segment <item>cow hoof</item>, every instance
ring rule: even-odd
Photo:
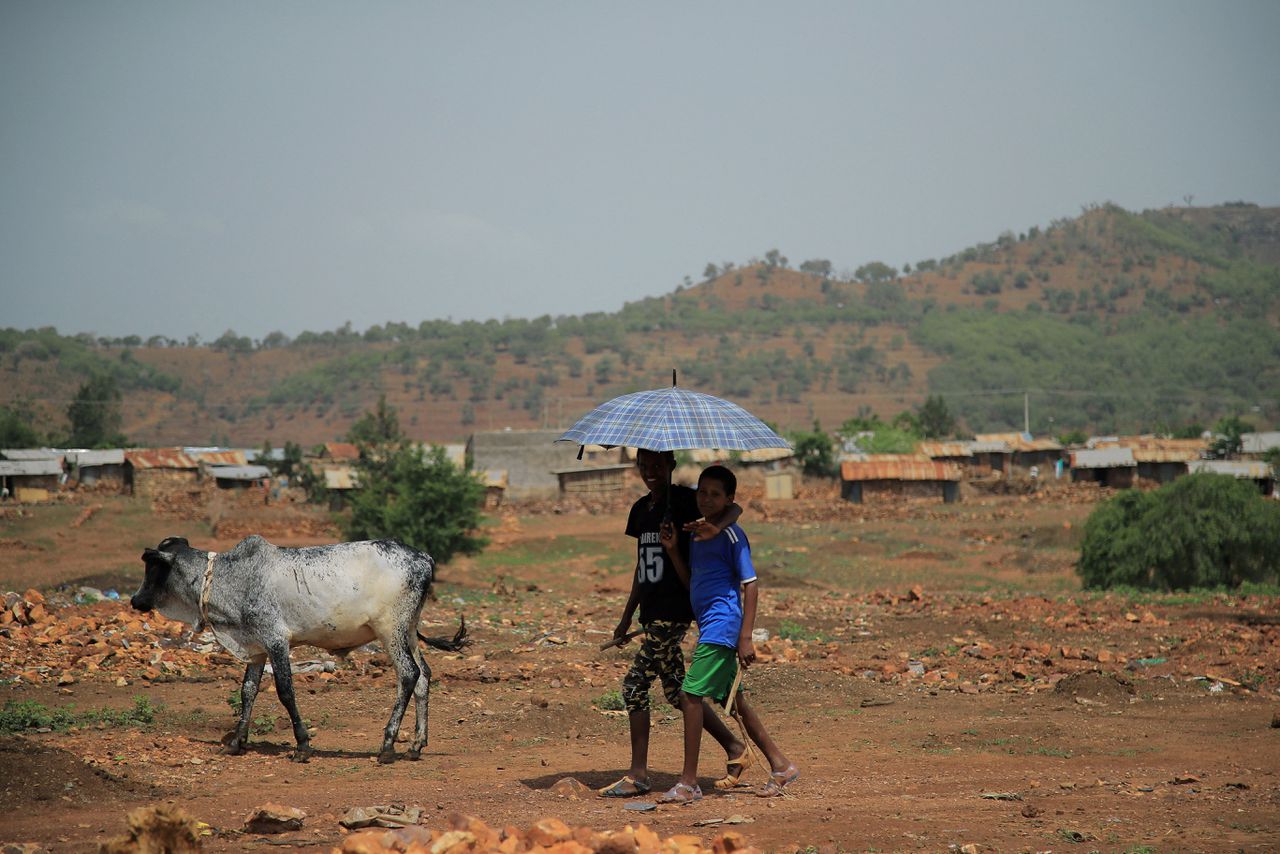
[[[412,748],[406,752],[406,757],[408,760],[417,761],[421,759],[421,749],[416,748]]]
[[[311,757],[312,751],[309,749],[298,749],[290,757],[292,761],[300,764],[307,763]]]
[[[242,744],[233,742],[226,745],[220,750],[221,754],[225,755],[234,756],[243,755],[245,751]]]
[[[395,761],[396,755],[394,750],[385,750],[379,753],[378,760],[379,764],[389,764]]]

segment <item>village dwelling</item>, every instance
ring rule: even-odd
[[[123,449],[112,449],[108,450],[68,450],[65,458],[70,478],[85,487],[100,486],[122,489],[125,483],[125,453]]]
[[[1013,452],[1008,443],[1002,439],[985,439],[978,437],[968,443],[971,456],[971,473],[978,475],[983,475],[995,472],[1003,472],[1010,466]]]
[[[1096,482],[1112,488],[1129,488],[1135,484],[1137,469],[1137,462],[1131,449],[1126,447],[1109,447],[1105,448],[1083,449],[1070,452],[1071,477],[1073,481],[1086,482]]]
[[[350,466],[336,466],[322,470],[328,497],[328,506],[331,511],[337,512],[345,508],[352,490],[359,489],[355,469]]]
[[[52,493],[57,491],[64,475],[61,459],[0,460],[0,497],[24,503],[34,503],[48,501]]]
[[[1257,432],[1245,433],[1241,435],[1241,456],[1252,459],[1260,459],[1271,450],[1280,449],[1280,431],[1270,431],[1266,432]]]
[[[581,447],[571,442],[558,442],[562,430],[503,430],[473,433],[467,445],[467,455],[476,471],[504,470],[508,475],[504,498],[553,498],[560,494],[561,488],[557,472],[594,465],[609,466],[626,462],[621,448],[606,449],[589,446]]]
[[[584,467],[580,466],[553,471],[559,481],[560,493],[566,495],[595,494],[620,491],[628,486],[630,474],[634,467],[631,463],[617,463],[610,465]]]
[[[217,487],[223,489],[247,490],[255,487],[265,489],[271,478],[271,471],[266,466],[246,464],[248,465],[213,465],[207,466],[207,472],[215,481]]]
[[[1253,481],[1263,496],[1275,495],[1276,485],[1275,474],[1267,463],[1251,460],[1198,460],[1189,464],[1190,473],[1209,473],[1233,477],[1237,479]]]
[[[125,451],[125,485],[135,497],[153,498],[165,494],[177,492],[187,492],[198,486],[200,478],[200,467],[196,460],[176,448],[168,449],[134,449]]]
[[[919,456],[903,455],[864,455],[860,458],[841,460],[841,496],[844,500],[856,503],[892,498],[935,498],[947,503],[959,502],[961,473],[958,467]]]
[[[1054,439],[1046,438],[1037,439],[1028,433],[1013,432],[992,434],[977,434],[969,447],[976,458],[983,458],[982,463],[989,459],[992,470],[1006,471],[1006,465],[1030,470],[1034,466],[1041,470],[1053,468],[1063,452],[1063,446]]]
[[[915,451],[917,455],[927,457],[935,461],[959,466],[962,470],[966,470],[973,464],[974,454],[969,442],[959,441],[922,441],[917,444]]]

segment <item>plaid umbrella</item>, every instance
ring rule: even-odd
[[[751,450],[762,448],[792,448],[791,444],[758,419],[736,404],[721,398],[677,387],[637,392],[620,396],[600,405],[584,416],[556,441],[573,441],[581,445],[625,446],[660,451],[696,449]]]

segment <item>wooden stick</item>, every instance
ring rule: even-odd
[[[621,637],[615,637],[600,645],[600,650],[606,650],[612,647],[620,646],[628,641],[645,632],[645,629],[641,628],[632,631]]]

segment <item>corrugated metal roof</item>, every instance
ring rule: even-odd
[[[1072,468],[1089,469],[1129,467],[1137,466],[1131,449],[1119,447],[1077,450],[1070,453]]]
[[[1201,449],[1186,449],[1148,448],[1129,448],[1136,462],[1145,463],[1187,462],[1200,459]]]
[[[353,443],[347,443],[333,442],[324,444],[324,456],[334,459],[348,459],[353,460],[359,458],[359,448]]]
[[[1200,438],[1186,439],[1178,439],[1158,437],[1151,435],[1131,436],[1098,438],[1092,448],[1127,447],[1133,449],[1177,451],[1197,453],[1207,448],[1206,441]]]
[[[1244,433],[1241,437],[1243,453],[1261,454],[1273,448],[1280,448],[1280,431]]]
[[[902,456],[894,460],[878,459],[873,461],[850,459],[846,459],[841,462],[841,478],[846,481],[893,480],[914,481],[957,481],[961,479],[960,471],[954,465],[916,457]],[[889,455],[875,455],[882,458]]]
[[[1260,461],[1230,460],[1197,460],[1188,464],[1188,468],[1191,473],[1209,473],[1226,475],[1241,479],[1264,480],[1274,478],[1273,473],[1267,464]]]
[[[354,489],[358,487],[355,470],[349,467],[339,467],[324,470],[325,485],[327,489],[336,490]]]
[[[62,475],[62,465],[59,459],[35,459],[33,460],[0,460],[0,476],[35,476]]]
[[[972,452],[968,443],[959,441],[951,442],[934,442],[919,442],[915,448],[918,454],[932,458],[949,457],[972,457]]]
[[[594,466],[576,466],[567,468],[551,470],[551,473],[556,475],[581,473],[590,472],[608,472],[624,470],[631,470],[634,466],[630,463],[617,463]]]
[[[83,467],[110,465],[122,465],[125,460],[125,453],[123,449],[112,449],[110,450],[90,450],[68,451],[66,455],[68,463]]]
[[[285,458],[285,448],[272,448],[265,459],[275,462],[283,462]],[[250,463],[256,463],[265,458],[261,450],[247,449],[244,451],[246,459]]]
[[[0,458],[16,461],[49,460],[60,460],[64,457],[62,453],[51,449],[2,449],[0,453]]]
[[[205,450],[187,451],[188,455],[199,462],[212,466],[243,466],[249,463],[243,450],[221,449],[219,450]]]
[[[966,443],[973,454],[984,453],[1011,453],[1013,449],[1006,441],[984,440],[975,440]]]
[[[1006,445],[1008,450],[1025,452],[1038,451],[1061,450],[1063,445],[1051,438],[1036,438],[1030,434],[1019,432],[1009,432],[1005,433],[976,434],[974,441],[969,445],[983,445],[973,450],[980,452],[998,452],[1003,449],[994,446],[1001,444]]]
[[[195,469],[199,467],[197,462],[180,450],[175,448],[162,448],[160,449],[140,449],[126,450],[125,455],[126,461],[136,469]]]
[[[213,465],[209,467],[209,471],[215,479],[242,481],[253,481],[268,478],[272,475],[268,467],[257,465]]]

